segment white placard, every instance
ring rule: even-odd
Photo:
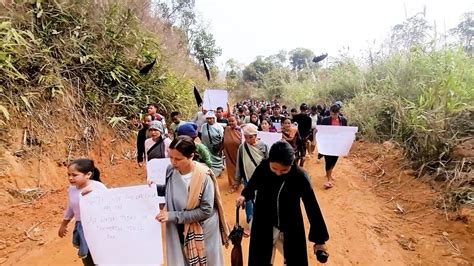
[[[277,122],[273,123],[273,127],[278,131],[276,132],[281,132],[281,123],[275,123]]]
[[[165,185],[166,176],[166,172],[167,168],[171,165],[171,162],[169,158],[162,158],[160,159],[152,159],[146,163],[147,177],[147,181],[152,181],[157,184],[160,185]]]
[[[138,186],[118,188],[99,191],[93,191],[87,195],[81,197],[80,201],[81,219],[85,237],[95,264],[120,265],[126,264],[135,265],[158,265],[163,264],[162,229],[161,224],[154,219],[159,211],[159,205],[156,185],[142,185]]]
[[[329,126],[317,125],[317,131],[316,136],[318,152],[323,155],[342,156],[346,156],[349,152],[355,138],[355,134],[358,130],[358,127],[336,126]]]
[[[217,108],[218,107],[222,107],[225,111],[229,111],[227,109],[228,97],[228,93],[226,90],[210,89],[206,89],[204,93],[203,102],[203,108],[207,110],[216,110]]]
[[[270,148],[276,142],[281,140],[282,138],[282,133],[267,132],[259,131],[257,133],[257,138],[258,138]]]

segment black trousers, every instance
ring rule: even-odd
[[[325,159],[325,167],[326,171],[332,170],[336,164],[338,159],[338,156],[334,156],[324,155]]]

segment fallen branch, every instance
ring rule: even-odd
[[[404,210],[404,208],[398,203],[396,203],[396,207],[398,211],[402,214],[406,214],[406,210]]]
[[[390,200],[386,201],[385,204],[386,204],[394,200],[394,199],[393,195]]]
[[[38,226],[44,222],[44,221],[44,220],[37,223],[31,227],[27,230],[24,231],[25,234],[27,238],[33,241],[38,241],[42,239],[37,239],[32,237],[30,234],[30,232],[36,228]]]
[[[450,241],[448,237],[444,235],[443,236],[443,237],[451,246],[458,254],[462,254],[460,250],[458,250],[460,249],[456,247],[452,241]]]

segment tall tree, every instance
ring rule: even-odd
[[[460,43],[464,48],[466,52],[470,53],[474,52],[473,42],[474,30],[474,11],[470,11],[472,12],[467,12],[463,14],[462,19],[462,21],[454,28],[450,30],[451,33],[456,35],[459,39]]]
[[[216,42],[212,33],[206,31],[205,29],[201,28],[197,33],[194,40],[192,45],[193,49],[192,50],[192,54],[201,62],[204,58],[209,65],[214,66],[216,58],[222,54],[222,49],[216,46]]]
[[[310,62],[311,64],[313,57],[314,59],[314,53],[310,49],[302,48],[297,48],[289,52],[290,57],[289,58],[290,63],[293,69],[299,71],[310,67]]]
[[[408,50],[412,47],[417,45],[421,45],[426,42],[429,35],[428,33],[432,28],[428,23],[425,18],[425,14],[426,13],[422,12],[408,18],[400,24],[395,25],[392,29],[391,35],[390,46],[391,51],[404,51]]]

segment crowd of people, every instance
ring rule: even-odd
[[[315,155],[317,125],[347,126],[347,121],[340,111],[342,103],[337,101],[328,108],[318,105],[309,106],[302,102],[298,111],[294,108],[288,112],[287,107],[275,101],[244,100],[233,106],[218,107],[214,110],[200,109],[190,121],[183,121],[179,111],[170,113],[171,123],[167,125],[156,104],[149,104],[137,137],[137,162],[141,168],[149,161],[155,159],[170,158],[171,164],[166,173],[166,184],[158,188],[158,194],[165,197],[166,207],[160,210],[155,220],[166,224],[166,257],[168,265],[224,265],[222,254],[222,245],[227,244],[229,235],[216,179],[222,176],[225,168],[228,185],[227,193],[240,192],[235,205],[244,207],[250,230],[245,232],[250,238],[248,265],[272,265],[276,250],[282,254],[286,265],[308,265],[305,233],[300,202],[302,200],[310,223],[309,240],[314,243],[314,251],[326,251],[325,242],[330,238],[308,175],[304,169],[306,158]],[[106,189],[100,182],[98,171],[91,160],[81,159],[71,163],[68,169],[69,180],[71,184],[67,209],[58,236],[65,237],[70,219],[75,218],[76,222],[73,237],[75,246],[79,247],[79,254],[85,265],[94,265],[81,226],[78,200],[79,194],[86,194],[93,190]],[[327,181],[323,184],[326,189],[333,187],[335,179],[332,172],[339,157],[335,156],[317,154],[317,162],[324,158]],[[270,147],[257,137],[259,131],[281,133],[282,139]]]

